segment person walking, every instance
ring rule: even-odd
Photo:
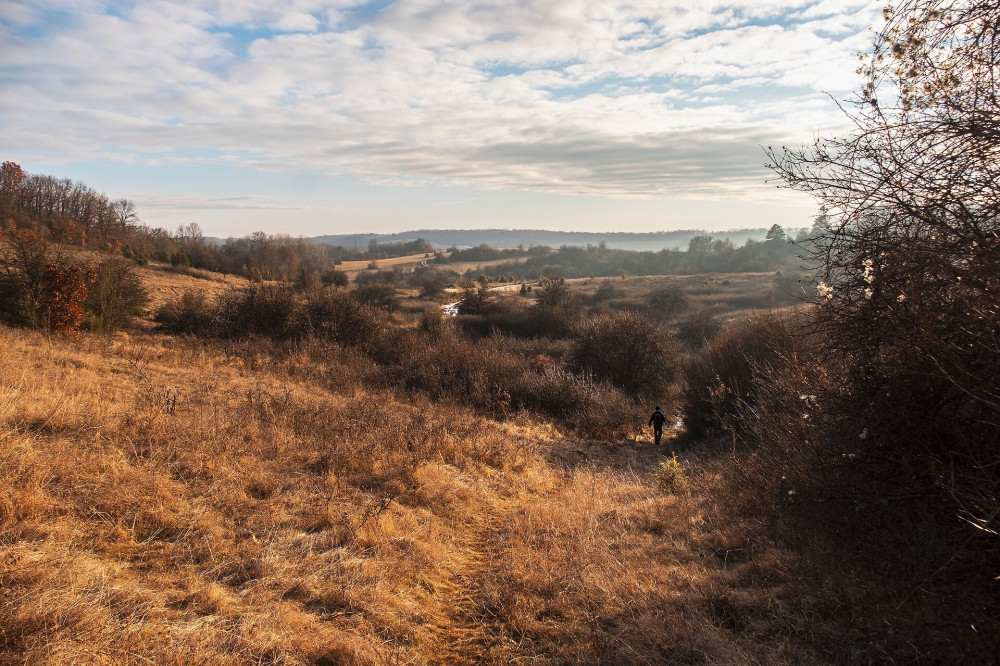
[[[656,406],[654,411],[649,420],[649,425],[652,425],[654,430],[654,444],[658,446],[660,443],[663,425],[666,419],[665,415],[661,411],[660,407]]]

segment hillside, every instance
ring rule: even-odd
[[[739,635],[716,608],[718,591],[732,579],[770,596],[769,588],[750,582],[749,563],[730,564],[720,554],[731,544],[707,518],[711,472],[698,473],[690,496],[665,495],[656,488],[655,472],[662,455],[643,441],[613,445],[579,440],[525,415],[504,423],[484,418],[472,410],[364,387],[352,381],[352,360],[312,347],[268,353],[251,345],[219,346],[159,335],[68,340],[2,328],[0,332],[0,562],[0,663],[280,663],[284,664],[477,663],[686,660],[697,654],[736,664],[748,655],[795,664],[806,654]]]
[[[959,555],[925,546],[935,532],[891,510],[861,508],[811,484],[830,456],[809,444],[823,411],[799,400],[809,366],[737,367],[722,351],[737,343],[747,356],[793,343],[786,325],[809,310],[785,304],[775,275],[756,274],[559,281],[538,287],[538,297],[513,291],[491,295],[480,313],[440,319],[439,304],[412,294],[387,318],[371,310],[343,310],[364,332],[359,338],[323,337],[345,331],[334,326],[291,337],[263,327],[241,335],[240,294],[252,294],[259,322],[278,305],[319,303],[316,297],[207,273],[152,265],[137,270],[153,301],[128,332],[59,334],[0,327],[0,664],[171,663],[282,664],[487,663],[846,663],[902,654],[916,640],[922,653],[944,660],[990,654],[996,634],[968,632],[995,626],[989,587],[974,588],[980,557],[970,541]],[[670,416],[684,415],[657,449],[645,424],[654,395],[637,398],[577,370],[572,359],[591,330],[610,332],[622,323],[637,338],[673,331],[668,368],[684,363],[687,389],[676,374],[645,376]],[[699,389],[704,373],[768,393],[746,429],[764,417],[775,447],[748,446],[753,431],[736,431],[718,394],[706,412]],[[148,317],[195,291],[231,323],[173,335]],[[940,595],[953,595],[948,618],[932,634],[919,633],[921,619],[934,617]],[[344,309],[354,293],[327,289],[331,305]],[[548,326],[549,338],[524,337],[526,327]],[[905,507],[918,513],[934,505],[923,495]],[[698,441],[692,435],[711,418],[723,419]],[[616,358],[629,353],[631,342],[613,337]],[[599,341],[586,367],[602,371]],[[949,577],[927,577],[948,556]],[[579,318],[570,333],[559,333],[567,317]],[[867,522],[844,523],[845,510]],[[928,591],[913,596],[914,578]],[[794,391],[790,410],[781,390]]]

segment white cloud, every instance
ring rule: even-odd
[[[310,14],[302,12],[288,12],[273,24],[276,30],[288,32],[294,31],[309,32],[313,32],[317,30],[319,25],[319,20],[314,16]]]
[[[207,0],[183,4],[144,2],[113,15],[94,3],[80,4],[50,26],[42,17],[60,5],[4,4],[0,113],[0,142],[11,151],[81,160],[100,155],[129,160],[235,160],[265,169],[312,168],[401,183],[424,179],[486,187],[625,196],[759,197],[763,175],[760,144],[808,140],[814,130],[841,122],[834,107],[820,91],[844,94],[854,86],[855,53],[868,42],[864,29],[878,14],[873,4],[780,0],[689,3],[639,0],[626,5],[596,0],[552,0],[530,3],[401,0],[380,11],[355,12],[357,2]]]

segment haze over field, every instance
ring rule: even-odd
[[[575,0],[517,5],[501,2],[232,2],[207,0],[187,3],[5,2],[0,7],[0,146],[28,171],[81,180],[112,195],[132,198],[145,222],[168,228],[195,220],[212,236],[242,235],[258,229],[307,235],[403,231],[416,228],[540,228],[582,231],[807,226],[816,209],[809,199],[766,183],[762,146],[800,143],[816,133],[828,135],[844,122],[833,101],[857,88],[856,53],[866,46],[882,5],[870,2],[783,1],[673,2],[610,3]]]

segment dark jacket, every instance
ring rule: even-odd
[[[649,425],[653,425],[657,429],[661,429],[665,420],[665,416],[661,411],[657,410],[651,416],[649,421]]]

